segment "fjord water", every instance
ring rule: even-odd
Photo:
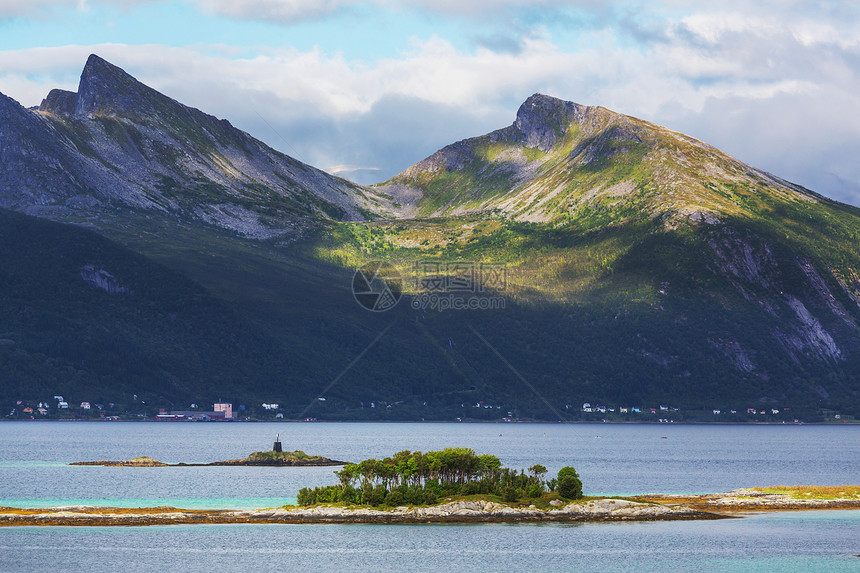
[[[68,462],[94,460],[123,460],[146,455],[167,463],[202,463],[244,457],[253,451],[270,449],[278,432],[286,450],[299,449],[338,460],[350,461],[387,456],[404,449],[425,451],[460,445],[498,456],[504,465],[519,469],[540,463],[554,473],[565,465],[574,465],[582,477],[586,495],[614,495],[650,493],[707,493],[760,485],[795,484],[837,485],[860,482],[860,427],[842,426],[737,425],[733,426],[577,424],[344,424],[308,423],[274,424],[223,423],[38,423],[12,422],[0,424],[0,505],[23,506],[92,503],[121,506],[170,505],[185,507],[250,508],[280,505],[293,500],[301,487],[337,482],[331,467],[297,468],[243,467],[118,468],[68,466]]]
[[[299,487],[336,482],[332,468],[198,467],[178,468],[118,468],[67,466],[71,461],[128,459],[145,454],[168,463],[205,462],[242,457],[255,450],[268,449],[278,432],[285,447],[346,461],[385,456],[402,449],[427,450],[459,445],[499,456],[506,466],[521,468],[540,462],[553,473],[566,464],[579,469],[587,494],[704,493],[758,485],[795,484],[837,485],[860,482],[860,428],[847,426],[739,426],[547,424],[450,424],[36,423],[0,423],[0,505],[22,507],[91,504],[138,507],[163,505],[218,508],[269,507],[294,501]],[[133,528],[0,528],[0,570],[42,570],[39,555],[67,555],[63,570],[87,570],[118,563],[130,571],[172,566],[230,570],[250,560],[264,569],[274,569],[287,558],[297,567],[364,570],[395,568],[477,570],[496,568],[566,570],[573,568],[617,570],[860,570],[860,518],[859,511],[768,513],[726,521],[554,525],[302,526],[176,526]]]
[[[858,571],[860,559],[851,555],[860,552],[860,511],[829,511],[767,514],[725,521],[519,525],[503,524],[467,525],[264,525],[162,526],[138,528],[60,527],[0,528],[0,566],[5,571],[90,571],[120,566],[127,572],[166,570],[257,571],[654,571],[724,571],[765,572]]]

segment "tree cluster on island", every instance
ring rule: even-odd
[[[556,478],[544,480],[548,468],[537,464],[525,470],[516,470],[503,467],[498,457],[487,454],[477,454],[470,448],[445,448],[444,450],[425,452],[404,450],[384,459],[367,459],[359,463],[346,464],[341,470],[333,472],[339,479],[339,484],[312,488],[302,488],[298,495],[298,505],[305,506],[326,503],[395,507],[406,505],[434,505],[442,498],[454,496],[480,495],[497,497],[506,502],[516,502],[523,499],[536,499],[555,491],[559,497],[571,500],[582,498],[582,483],[575,469],[569,466],[561,469]]]

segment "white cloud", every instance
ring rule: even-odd
[[[0,20],[5,19],[23,17],[28,17],[36,19],[47,19],[54,16],[49,11],[60,8],[71,8],[83,11],[89,10],[92,4],[116,4],[122,6],[131,6],[148,2],[154,2],[158,0],[98,0],[94,2],[86,0],[0,0]]]
[[[331,174],[335,175],[347,173],[354,173],[364,171],[378,172],[381,169],[377,167],[364,167],[356,165],[348,165],[342,164],[340,165],[335,165],[324,168],[324,170]]]
[[[360,10],[380,8],[396,11],[410,9],[418,9],[424,12],[448,16],[487,19],[492,18],[507,10],[519,11],[537,8],[546,9],[562,9],[568,7],[602,8],[607,3],[590,0],[395,0],[194,0],[204,11],[236,18],[292,23],[304,20],[316,19],[346,10]]]
[[[289,23],[318,18],[336,11],[342,8],[356,5],[362,3],[352,0],[195,0],[197,5],[206,12],[220,14],[235,18],[274,21]]]
[[[33,0],[32,2],[20,0],[0,0],[0,18],[27,15],[37,13],[44,8],[64,5],[73,7],[78,4],[77,0]]]

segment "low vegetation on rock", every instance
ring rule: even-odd
[[[779,486],[761,487],[757,487],[753,490],[768,494],[774,494],[787,495],[797,499],[818,499],[822,500],[851,499],[860,499],[860,486],[854,485],[826,486],[806,486],[804,485],[792,486],[777,485]]]
[[[273,460],[308,460],[306,461],[325,459],[320,456],[312,456],[300,450],[290,452],[264,451],[255,452],[249,455],[247,459],[256,461]]]
[[[220,462],[215,462],[209,465],[255,465],[278,466],[324,466],[343,465],[345,462],[334,460],[321,456],[312,456],[300,450],[290,452],[282,451],[263,451],[255,452],[243,459],[231,460]]]

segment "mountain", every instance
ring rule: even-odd
[[[58,219],[103,219],[124,212],[160,213],[205,222],[254,238],[293,235],[315,219],[362,220],[375,199],[373,193],[275,151],[228,123],[182,104],[142,84],[121,69],[92,54],[84,67],[77,93],[53,89],[37,109],[25,109],[10,98],[0,95],[0,206]]]
[[[262,412],[259,403],[279,403],[285,416],[336,419],[498,419],[509,416],[547,420],[600,419],[608,415],[580,412],[582,402],[615,406],[677,406],[673,420],[714,420],[713,409],[780,409],[779,420],[826,420],[836,414],[860,417],[860,212],[750,166],[686,135],[625,115],[536,94],[523,103],[512,126],[446,147],[386,182],[369,188],[351,184],[280,154],[226,123],[161,95],[95,55],[88,60],[77,93],[53,90],[37,110],[0,96],[0,206],[75,226],[0,211],[4,268],[0,268],[0,404],[43,400],[58,392],[73,400],[129,402],[135,394],[160,407],[222,398]],[[369,312],[352,297],[356,268],[384,259],[403,274],[403,300],[388,312]],[[497,279],[485,289],[463,280],[492,267]],[[432,294],[466,305],[458,310],[427,306]],[[453,284],[451,291],[427,293],[428,284]]]
[[[402,216],[440,217],[477,213],[497,213],[514,220],[547,223],[574,222],[581,227],[588,224],[603,225],[628,218],[631,212],[669,220],[708,220],[725,215],[756,215],[763,205],[755,203],[759,195],[790,202],[814,202],[823,198],[805,189],[743,163],[705,143],[657,125],[599,107],[589,107],[535,93],[522,104],[512,125],[483,136],[450,144],[377,188],[396,197]]]
[[[630,376],[640,376],[646,361],[663,365],[665,379],[656,384],[692,398],[706,378],[711,388],[700,392],[702,397],[722,392],[710,372],[718,363],[724,390],[742,378],[761,395],[756,398],[741,390],[724,393],[767,404],[777,395],[800,390],[808,404],[830,396],[835,385],[844,397],[835,404],[856,404],[860,382],[854,371],[860,357],[860,212],[748,165],[696,139],[629,116],[536,94],[523,103],[512,126],[447,146],[378,187],[404,218],[420,218],[410,225],[377,223],[389,251],[405,259],[496,260],[507,263],[508,295],[531,304],[553,304],[562,312],[575,308],[616,307],[617,318],[637,316],[637,340],[608,346],[601,356],[608,362],[617,351],[638,355],[640,364],[629,369]],[[570,343],[599,333],[568,333]],[[703,358],[709,349],[718,352],[698,365],[691,357]],[[608,379],[609,366],[601,375],[588,374],[582,378]],[[532,347],[532,341],[517,338],[519,343]],[[665,319],[675,326],[658,326]]]

